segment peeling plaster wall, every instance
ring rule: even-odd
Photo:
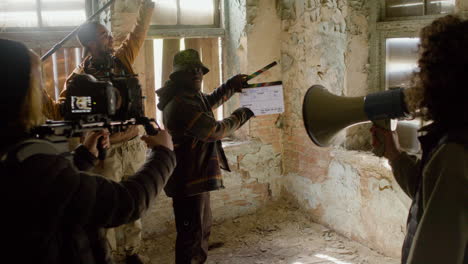
[[[346,140],[343,132],[336,145],[330,148],[318,148],[311,142],[304,129],[302,118],[302,101],[305,93],[312,84],[321,84],[334,94],[348,96],[362,96],[369,92],[368,86],[369,64],[369,12],[368,1],[320,0],[280,0],[279,12],[282,16],[282,44],[281,49],[285,95],[286,111],[284,115],[283,146],[284,194],[298,201],[304,210],[308,211],[312,219],[362,243],[389,255],[398,256],[400,252],[408,207],[408,200],[393,180],[390,169],[382,165],[382,161],[368,153],[343,150],[341,146],[345,145],[350,148],[367,142],[365,128],[358,128],[351,130]]]
[[[284,190],[286,195],[294,197],[310,215],[312,219],[329,227],[344,235],[389,255],[398,256],[401,250],[401,245],[406,227],[404,219],[408,211],[410,200],[402,191],[394,179],[386,161],[361,152],[353,152],[336,149],[331,151],[332,159],[328,167],[327,173],[324,178],[316,179],[302,176],[292,172],[285,177]]]

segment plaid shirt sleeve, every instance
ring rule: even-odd
[[[232,87],[227,83],[223,84],[214,90],[211,94],[206,95],[206,97],[211,109],[214,109],[225,103],[228,100],[236,93],[234,88]]]
[[[212,142],[220,140],[226,136],[231,134],[249,120],[253,115],[252,110],[245,108],[240,108],[236,110],[228,117],[220,121],[216,120],[211,112],[206,112],[199,106],[195,104],[184,102],[184,99],[177,98],[178,103],[172,107],[174,113],[168,113],[169,120],[171,117],[177,119],[177,124],[173,124],[183,130],[185,134],[196,138],[205,142]],[[172,127],[168,127],[170,131]]]

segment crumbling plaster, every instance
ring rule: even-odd
[[[408,207],[408,201],[392,179],[390,168],[382,166],[382,161],[366,152],[355,152],[342,149],[343,146],[360,148],[364,144],[368,144],[367,128],[357,128],[351,132],[346,141],[343,134],[335,146],[327,149],[318,148],[312,143],[305,132],[302,119],[302,99],[307,89],[314,84],[321,84],[334,94],[345,96],[362,96],[373,90],[368,87],[369,69],[369,38],[372,27],[369,1],[298,1],[282,1],[280,8],[289,8],[278,12],[284,16],[282,22],[282,58],[288,58],[283,63],[283,80],[285,91],[286,111],[284,115],[283,145],[284,193],[298,201],[302,208],[310,212],[311,218],[388,255],[398,256],[402,242],[405,219]]]

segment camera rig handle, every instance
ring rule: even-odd
[[[150,118],[146,117],[140,117],[136,119],[136,121],[137,123],[143,125],[147,134],[150,135],[157,135],[159,131],[160,128],[158,124],[155,119]],[[156,124],[157,129],[151,124],[152,122],[155,124]]]

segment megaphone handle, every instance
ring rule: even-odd
[[[378,157],[383,157],[385,152],[385,140],[383,135],[377,132],[375,135],[376,138],[379,143],[377,147],[373,146],[372,148],[372,152]],[[391,120],[389,119],[385,119],[383,120],[373,120],[372,123],[376,126],[382,128],[382,129],[391,130]]]

